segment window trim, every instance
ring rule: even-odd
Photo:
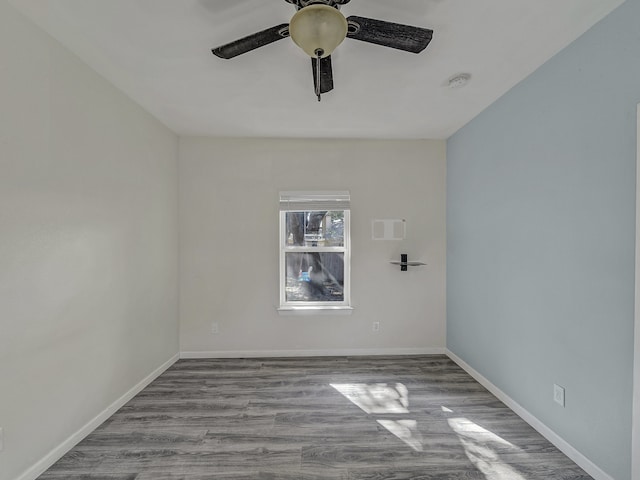
[[[279,227],[279,304],[278,311],[282,314],[289,314],[302,313],[306,314],[321,313],[350,314],[352,309],[351,302],[351,234],[350,209],[349,203],[344,202],[345,193],[349,199],[348,192],[334,192],[336,197],[341,199],[339,205],[330,200],[318,205],[317,196],[330,198],[332,192],[280,192]],[[343,295],[343,301],[305,302],[286,302],[286,253],[297,253],[316,252],[320,253],[327,252],[343,253],[344,272]],[[344,217],[343,246],[339,247],[331,246],[312,247],[302,246],[288,246],[286,235],[286,213],[291,212],[314,211],[320,208],[329,211],[344,211]],[[293,193],[299,198],[309,198],[309,207],[302,208],[299,202],[288,209],[288,203],[282,199]]]

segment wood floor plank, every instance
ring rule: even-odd
[[[123,407],[40,477],[44,480],[366,480],[586,480],[590,477],[446,356],[415,356],[239,359],[181,359]]]

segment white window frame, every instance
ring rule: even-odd
[[[293,192],[280,192],[279,239],[279,311],[285,313],[327,313],[348,313],[352,310],[350,293],[351,279],[350,271],[351,259],[350,210],[350,197],[349,192],[339,191],[297,191]],[[343,253],[344,270],[343,301],[286,301],[286,253],[306,253],[308,252],[318,252]],[[344,211],[344,233],[343,246],[291,246],[287,244],[287,229],[286,214],[290,212],[319,211],[317,210],[336,211]]]

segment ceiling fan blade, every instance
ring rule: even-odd
[[[331,56],[329,56],[320,59],[320,94],[326,93],[330,91],[334,88],[333,82],[332,67]],[[312,64],[314,83],[314,88],[317,89],[316,68],[318,59],[311,57]]]
[[[220,58],[226,59],[230,59],[258,48],[269,44],[289,36],[288,24],[284,23],[253,34],[216,48],[212,49],[212,53]]]
[[[375,44],[389,47],[413,53],[419,53],[427,47],[432,38],[433,30],[356,16],[351,16],[347,18],[349,28],[347,37]]]

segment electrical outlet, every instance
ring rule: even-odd
[[[4,450],[3,449],[4,444],[3,433],[3,428],[0,427],[0,451]]]
[[[211,333],[214,334],[214,335],[219,333],[219,324],[216,322],[212,322],[211,325]]]
[[[556,384],[554,384],[553,397],[555,402],[559,404],[560,406],[565,407],[565,389],[562,387]]]
[[[374,332],[378,332],[380,328],[380,322],[376,322],[378,321],[374,322],[373,321],[372,327],[372,331]]]

